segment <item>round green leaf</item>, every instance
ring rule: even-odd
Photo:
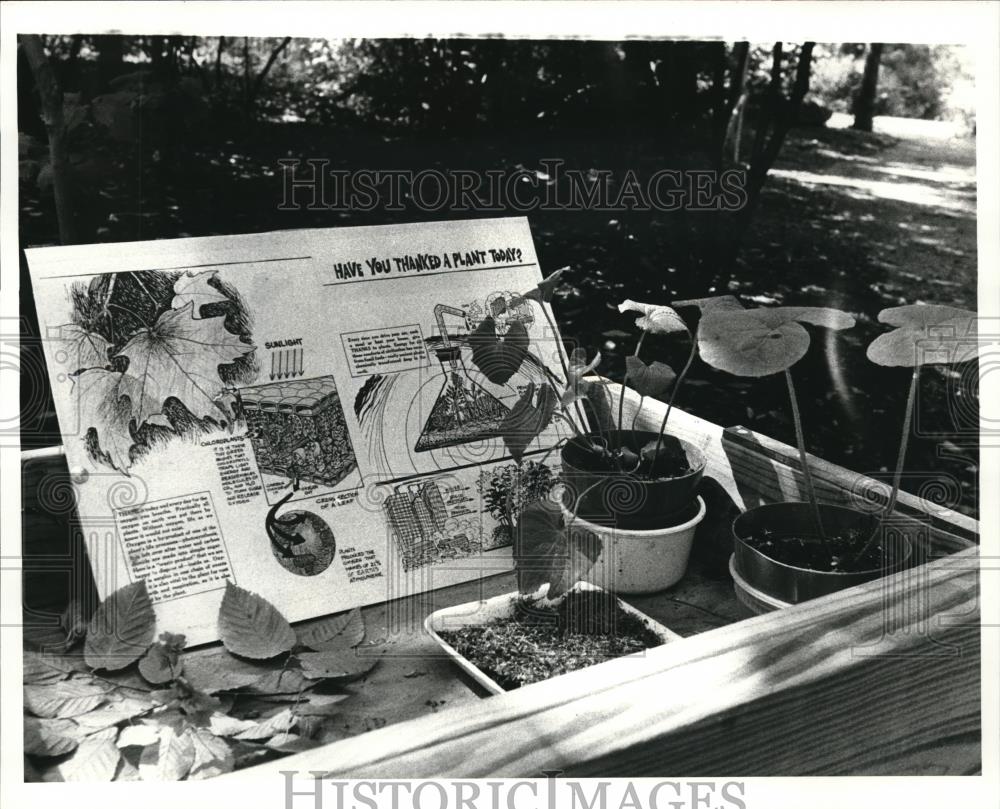
[[[98,608],[89,624],[84,650],[85,662],[93,669],[117,670],[123,668],[136,660],[145,653],[153,639],[155,631],[155,616],[144,580],[125,586],[114,592]]]
[[[226,649],[235,654],[252,659],[266,659],[291,650],[296,644],[295,634],[288,622],[274,606],[260,596],[227,581],[226,590],[219,610],[218,625],[221,639]]]
[[[879,313],[878,320],[896,328],[880,336],[868,346],[867,355],[871,361],[884,366],[914,367],[920,365],[959,363],[975,359],[977,355],[977,314],[971,311],[942,305],[908,305],[886,309]]]
[[[799,321],[839,330],[854,326],[854,318],[839,310],[816,307],[776,307],[765,309],[743,310],[710,310],[703,315],[699,329],[699,351],[705,362],[714,367],[740,376],[760,377],[784,371],[804,356],[810,346],[810,337]]]

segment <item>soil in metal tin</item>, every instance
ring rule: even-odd
[[[556,607],[541,607],[527,600],[519,602],[514,616],[486,624],[440,633],[443,639],[507,691],[614,658],[632,654],[660,645],[664,642],[650,630],[640,618],[624,611],[611,594],[589,591],[573,591]]]
[[[773,560],[791,566],[822,572],[854,572],[883,568],[883,546],[881,541],[874,542],[862,557],[855,560],[855,556],[869,538],[867,534],[857,529],[852,529],[836,535],[826,537],[829,553],[817,535],[799,534],[785,534],[769,531],[765,529],[742,539],[746,544]]]

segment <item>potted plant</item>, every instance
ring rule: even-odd
[[[740,376],[757,377],[784,373],[808,502],[773,503],[749,509],[733,521],[734,551],[732,569],[741,601],[755,603],[760,610],[803,601],[883,576],[906,565],[911,549],[905,538],[890,543],[890,534],[882,530],[883,521],[895,507],[920,364],[955,361],[954,353],[946,360],[942,351],[918,352],[915,347],[933,325],[967,329],[976,315],[947,307],[901,307],[882,312],[878,319],[900,328],[877,339],[869,349],[869,358],[884,365],[912,365],[914,372],[892,492],[886,510],[880,515],[817,501],[805,446],[802,421],[790,369],[809,349],[810,338],[802,323],[839,330],[854,326],[854,317],[835,309],[812,307],[778,307],[736,311],[706,311],[699,327],[699,352],[708,365]]]
[[[625,300],[618,310],[640,312],[636,324],[640,332],[634,352],[626,358],[626,370],[617,405],[617,418],[613,403],[609,403],[608,411],[616,424],[603,431],[598,420],[594,430],[570,439],[561,449],[563,477],[577,496],[574,503],[576,513],[601,523],[612,521],[618,529],[648,531],[685,522],[695,502],[695,494],[707,460],[697,447],[665,432],[676,395],[686,377],[697,350],[697,344],[684,322],[673,308]],[[663,398],[670,391],[668,406],[658,432],[625,429],[623,422],[625,390],[629,386],[643,397]],[[679,378],[667,364],[656,361],[647,364],[640,355],[647,334],[687,334],[692,344],[686,364]],[[582,384],[577,368],[567,373],[576,385]],[[583,367],[584,372],[596,371],[596,362]]]
[[[566,382],[564,387],[553,375],[541,385],[529,384],[498,430],[512,456],[519,465],[529,443],[556,418],[570,426],[575,435],[560,444],[565,503],[582,525],[603,538],[607,554],[598,567],[606,573],[606,584],[614,577],[613,590],[635,593],[652,592],[671,586],[684,575],[695,531],[705,514],[704,502],[695,494],[707,460],[698,448],[665,432],[674,397],[697,352],[697,343],[679,315],[669,307],[628,301],[619,306],[621,311],[638,311],[640,335],[635,352],[627,359],[625,382],[644,396],[662,396],[673,386],[670,402],[658,433],[624,429],[624,385],[618,402],[616,427],[603,428],[598,419],[590,431],[581,405],[589,395],[607,388],[587,379],[600,363],[599,353],[591,362],[578,350],[567,363],[557,351]],[[488,378],[509,379],[526,355],[526,338],[520,335],[519,352],[493,347],[494,331],[488,323],[477,341],[473,361]],[[656,361],[648,364],[639,356],[647,333],[666,334],[684,332],[691,341],[691,352],[679,379],[667,365]],[[518,301],[537,301],[554,335],[555,327],[547,308],[559,278],[565,270],[556,271]],[[479,363],[476,357],[489,357],[490,363]]]
[[[425,619],[425,629],[459,665],[490,692],[501,693],[614,658],[636,654],[680,637],[599,587],[582,580],[601,554],[601,538],[579,525],[575,525],[556,494],[527,505],[518,517],[514,539],[514,554],[518,591],[483,601],[438,610]]]

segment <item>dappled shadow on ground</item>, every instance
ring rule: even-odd
[[[972,140],[909,137],[893,141],[846,132],[799,136],[786,149],[768,185],[759,215],[728,288],[762,304],[833,305],[857,315],[858,327],[835,337],[814,331],[819,346],[793,371],[800,385],[809,449],[835,462],[886,480],[898,446],[908,372],[874,366],[864,357],[867,344],[884,329],[874,318],[883,307],[922,302],[976,308],[975,146]],[[978,389],[975,368],[931,368],[924,372],[917,402],[918,424],[909,452],[904,488],[968,510],[975,509],[978,407]],[[794,437],[781,380],[760,380],[751,385],[729,384],[725,404],[710,393],[722,380],[711,371],[701,371],[684,399],[699,414],[727,424],[740,419],[749,427],[791,443]],[[851,140],[881,146],[875,153],[851,147]]]

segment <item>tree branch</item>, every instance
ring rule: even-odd
[[[277,58],[288,45],[292,39],[287,35],[277,47],[273,49],[263,69],[258,75],[254,84],[253,89],[249,97],[248,104],[252,104],[257,97],[262,87],[264,81],[271,69]]]

